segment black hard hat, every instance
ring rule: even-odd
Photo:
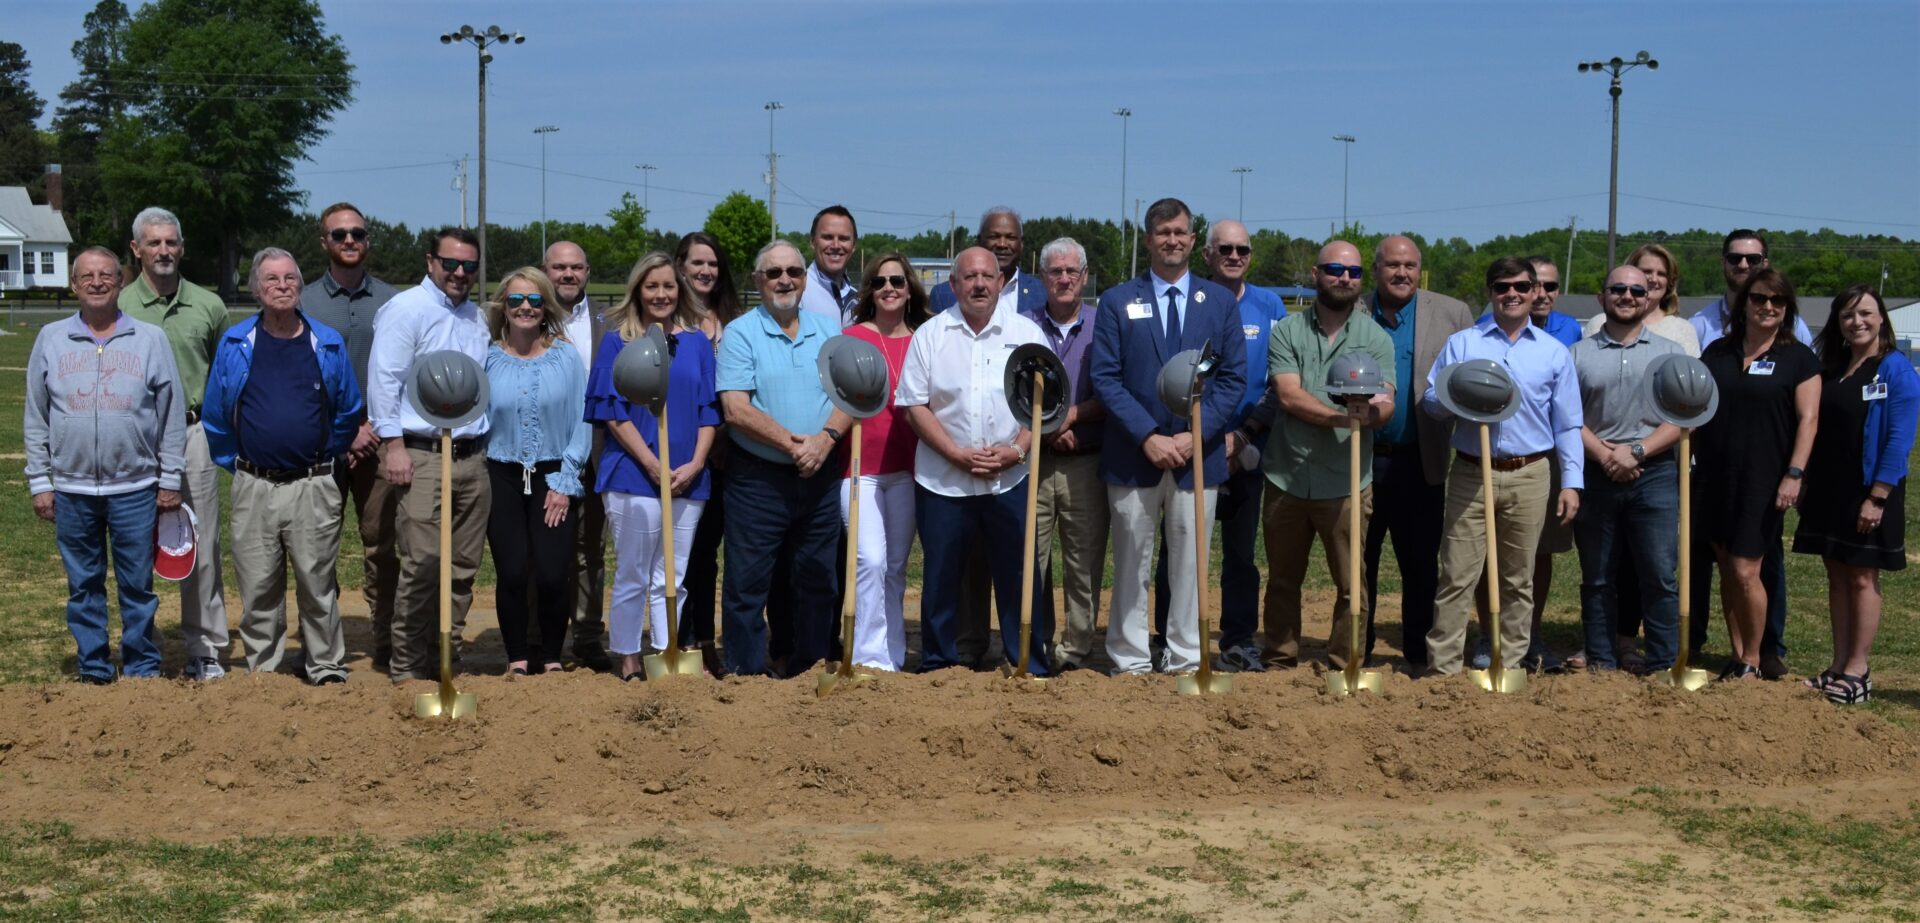
[[[1004,378],[1004,391],[1011,411],[1019,424],[1026,426],[1032,422],[1034,374],[1039,372],[1043,385],[1040,434],[1054,433],[1065,419],[1068,393],[1068,374],[1064,365],[1050,347],[1040,343],[1028,343],[1017,347],[1007,360]]]

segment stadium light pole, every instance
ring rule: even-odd
[[[635,168],[643,172],[643,211],[650,212],[650,174],[659,168],[651,164],[638,164]]]
[[[506,32],[497,25],[490,25],[483,32],[469,25],[463,25],[457,30],[443,34],[438,38],[443,45],[449,45],[457,41],[471,44],[476,48],[478,64],[478,154],[479,160],[477,202],[479,276],[475,281],[478,300],[485,300],[487,279],[486,270],[487,246],[486,205],[487,187],[486,130],[486,78],[488,65],[494,57],[488,49],[494,45],[523,44],[526,39],[522,33]]]
[[[785,107],[779,101],[769,101],[762,107],[769,115],[769,144],[767,181],[769,190],[770,241],[778,239],[777,214],[775,210],[777,178],[777,157],[774,146],[774,114]]]
[[[558,131],[559,127],[551,125],[543,125],[532,129],[534,133],[540,136],[541,144],[541,251],[544,256],[547,245],[547,208],[546,185],[547,159],[547,135]]]
[[[1604,61],[1583,61],[1578,64],[1578,72],[1606,73],[1611,75],[1609,92],[1611,99],[1612,121],[1607,258],[1607,272],[1615,266],[1616,250],[1619,151],[1620,129],[1620,98],[1622,94],[1622,74],[1638,66],[1644,66],[1651,70],[1658,70],[1659,62],[1651,57],[1647,51],[1642,50],[1630,61],[1617,56]]]
[[[1244,223],[1244,194],[1245,176],[1253,170],[1250,167],[1242,166],[1233,169],[1232,172],[1238,174],[1239,182],[1239,199],[1238,218]]]
[[[1349,134],[1339,134],[1331,137],[1337,142],[1341,142],[1343,146],[1343,197],[1341,229],[1343,233],[1348,225],[1348,200],[1350,169],[1350,151],[1357,138]]]

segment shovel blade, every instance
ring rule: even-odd
[[[1179,694],[1193,696],[1226,694],[1232,691],[1232,675],[1224,673],[1199,673],[1182,674],[1177,681],[1177,690]]]
[[[875,678],[872,673],[860,672],[844,666],[841,668],[824,672],[817,681],[816,696],[823,698],[837,691],[870,681]]]
[[[1663,684],[1688,691],[1696,691],[1710,684],[1713,678],[1707,671],[1696,669],[1681,669],[1675,668],[1659,673],[1657,680]]]
[[[649,681],[677,675],[703,675],[703,669],[700,656],[675,648],[643,656],[642,664],[643,669]]]
[[[1524,669],[1516,668],[1504,668],[1497,670],[1471,670],[1467,671],[1474,683],[1485,691],[1506,694],[1522,692],[1527,687],[1528,675]]]
[[[1355,671],[1351,676],[1345,671],[1338,671],[1327,674],[1328,690],[1330,694],[1341,697],[1352,695],[1362,691],[1379,694],[1383,691],[1385,683],[1384,677],[1377,672]]]
[[[446,717],[453,721],[474,716],[477,710],[477,700],[472,693],[461,693],[448,690],[417,694],[415,702],[415,717],[423,718]]]

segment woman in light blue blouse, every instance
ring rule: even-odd
[[[606,314],[611,327],[594,352],[594,364],[587,388],[586,419],[606,425],[608,435],[598,460],[596,489],[602,492],[614,538],[616,562],[608,619],[610,651],[621,656],[622,679],[640,678],[643,649],[662,650],[669,644],[665,615],[665,567],[659,482],[658,420],[646,406],[629,404],[614,388],[612,368],[624,345],[655,325],[662,325],[672,348],[666,403],[670,449],[668,485],[673,501],[676,582],[684,582],[687,558],[711,486],[707,460],[720,419],[714,389],[716,364],[711,343],[699,328],[702,313],[669,256],[655,251],[642,258],[630,275],[625,298]]]
[[[505,275],[486,311],[493,342],[486,361],[490,390],[490,433],[486,454],[492,498],[487,532],[497,573],[497,613],[512,676],[529,673],[528,626],[528,587],[531,580],[540,628],[542,673],[559,673],[563,641],[570,616],[570,572],[577,513],[570,499],[582,495],[580,472],[589,451],[591,430],[585,421],[585,375],[579,354],[565,338],[566,319],[548,279],[538,268],[523,267]]]

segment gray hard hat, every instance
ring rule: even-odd
[[[1050,347],[1040,343],[1028,343],[1017,347],[1007,360],[1003,385],[1010,410],[1020,425],[1027,426],[1032,423],[1034,378],[1036,371],[1041,376],[1043,391],[1041,403],[1041,435],[1056,432],[1065,417],[1068,380],[1066,367]]]
[[[1389,389],[1384,381],[1380,365],[1371,354],[1360,351],[1343,353],[1329,365],[1326,382],[1326,392],[1335,396],[1369,396],[1388,393]]]
[[[440,350],[417,358],[408,372],[406,394],[411,406],[422,419],[437,428],[454,429],[473,421],[487,411],[489,392],[488,381],[480,362],[459,350]]]
[[[1163,366],[1158,381],[1158,393],[1164,405],[1177,415],[1184,418],[1190,411],[1191,402],[1203,394],[1206,382],[1219,364],[1220,355],[1214,351],[1209,340],[1198,349],[1179,352]]]
[[[843,334],[828,338],[818,354],[817,367],[821,384],[832,404],[856,419],[872,418],[887,406],[890,396],[890,378],[885,356],[875,344],[854,336]]]
[[[1695,428],[1708,422],[1716,413],[1719,399],[1717,384],[1704,364],[1699,359],[1676,353],[1658,357],[1648,367],[1645,378],[1648,397],[1656,415],[1665,422],[1683,428]]]
[[[1443,406],[1457,416],[1472,422],[1490,424],[1502,422],[1514,415],[1519,407],[1518,392],[1511,377],[1504,368],[1491,360],[1472,359],[1443,367],[1435,382],[1436,395]]]
[[[612,367],[614,390],[630,403],[656,410],[666,399],[673,344],[658,324],[649,327],[643,335],[624,344]]]

